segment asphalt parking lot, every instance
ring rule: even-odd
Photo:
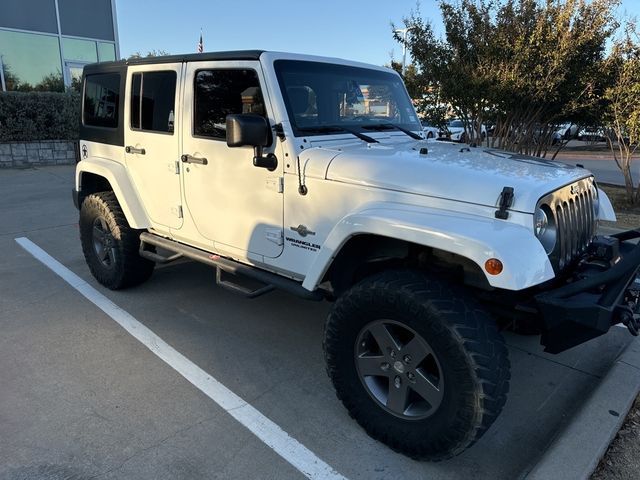
[[[474,447],[454,459],[438,463],[417,462],[395,453],[368,437],[337,400],[324,369],[321,332],[330,304],[303,301],[279,291],[250,301],[216,287],[213,269],[189,261],[158,268],[149,282],[131,290],[111,292],[96,284],[86,267],[78,239],[77,213],[71,202],[73,167],[59,167],[0,171],[0,352],[0,479],[176,478],[273,479],[304,478],[304,473],[260,439],[62,279],[25,250],[14,239],[23,237],[30,240],[275,424],[337,473],[352,479],[474,478],[489,479],[522,477],[533,467],[632,338],[623,328],[614,328],[605,336],[557,356],[543,354],[536,337],[506,336],[512,364],[511,392],[502,416]]]

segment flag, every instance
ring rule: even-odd
[[[197,52],[199,53],[203,53],[204,48],[203,44],[202,31],[201,32],[198,45],[197,46]]]

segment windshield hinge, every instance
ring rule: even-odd
[[[281,123],[277,123],[279,124],[275,124],[272,128],[276,135],[280,140],[284,141],[286,137],[285,136],[283,126]]]

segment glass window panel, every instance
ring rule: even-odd
[[[111,61],[116,61],[115,49],[115,45],[111,43],[98,42],[98,62]]]
[[[83,68],[82,66],[72,65],[67,65],[69,76],[71,83],[71,89],[76,92],[81,92]]]
[[[107,74],[100,74],[88,75],[85,80],[83,107],[83,121],[85,125],[113,128],[117,128],[118,124],[118,115],[120,88],[120,74],[116,73],[111,73]]]
[[[173,133],[174,127],[175,94],[177,77],[175,71],[160,71],[156,72],[144,72],[142,75],[140,108],[140,120],[138,124],[132,117],[132,128],[141,128],[142,130],[169,133]],[[134,80],[132,100],[135,104],[135,77]],[[132,104],[132,114],[135,114],[134,107]]]
[[[253,113],[265,117],[265,106],[258,78],[255,70],[242,69],[240,70],[204,70],[197,73],[195,83],[194,135],[225,139],[226,135],[226,116],[230,114]]]
[[[64,57],[68,60],[87,62],[98,62],[96,47],[96,42],[87,40],[74,39],[68,38],[63,38],[62,41]]]
[[[140,129],[140,104],[141,96],[140,98],[141,88],[142,74],[133,74],[132,79],[131,108],[130,107],[131,115],[131,128],[136,129]]]
[[[57,20],[55,8],[55,0],[0,0],[0,26],[5,27],[23,30],[28,30],[51,33],[58,33],[57,26]]]
[[[115,41],[112,15],[111,0],[58,0],[61,28],[61,34],[66,35]]]
[[[6,83],[8,90],[22,90],[63,91],[64,87],[58,38],[54,36],[42,35],[0,30],[0,54],[2,58]]]
[[[295,135],[323,134],[321,127],[347,127],[360,131],[374,131],[380,129],[383,123],[393,123],[412,131],[421,130],[410,99],[400,78],[395,73],[349,66],[331,65],[317,62],[278,60],[274,64],[280,87],[290,119],[293,125]]]

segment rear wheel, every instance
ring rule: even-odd
[[[338,396],[354,419],[372,436],[398,451],[417,459],[441,460],[459,454],[479,439],[497,417],[505,403],[509,384],[509,363],[506,348],[493,320],[462,292],[447,284],[414,271],[389,271],[363,280],[337,300],[326,322],[324,347],[328,373],[332,380]]]
[[[81,206],[79,227],[82,247],[85,258],[92,274],[102,285],[115,290],[129,287],[142,283],[150,277],[156,264],[139,256],[140,232],[130,227],[113,192],[101,192],[92,194],[85,198]]]

